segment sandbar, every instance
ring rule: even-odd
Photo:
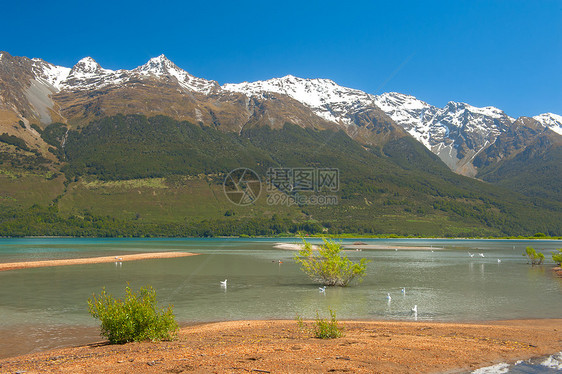
[[[421,250],[426,251],[443,249],[442,247],[436,248],[437,247],[417,246],[394,246],[390,245],[368,244],[357,244],[343,243],[342,247],[347,250],[399,250]],[[304,249],[304,244],[300,243],[276,243],[273,248],[288,250],[298,251]],[[317,245],[312,245],[312,250],[318,250],[319,246]]]
[[[0,271],[31,268],[62,266],[75,265],[90,264],[116,262],[121,262],[142,260],[171,258],[191,256],[198,254],[186,252],[155,252],[153,253],[145,253],[125,255],[84,258],[54,260],[34,261],[29,261],[5,263],[0,263]]]

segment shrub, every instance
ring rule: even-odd
[[[13,145],[23,150],[28,151],[30,150],[24,140],[13,135],[9,135],[6,133],[4,133],[0,135],[0,142],[3,142],[8,144]]]
[[[558,264],[558,266],[562,266],[562,248],[556,250],[559,252],[553,251],[552,254],[552,258],[554,262]]]
[[[341,245],[327,239],[323,239],[324,243],[318,250],[318,256],[314,255],[311,244],[307,242],[303,239],[304,247],[295,257],[295,261],[300,264],[303,271],[313,280],[327,286],[347,286],[349,282],[356,278],[360,279],[365,273],[366,269],[366,265],[369,261],[365,259],[361,259],[359,263],[354,263],[345,256],[341,254],[342,250]]]
[[[89,311],[92,316],[101,321],[101,335],[107,337],[111,344],[150,340],[170,340],[175,337],[178,327],[172,312],[172,305],[165,309],[159,310],[157,306],[156,293],[152,287],[141,287],[139,294],[132,292],[129,286],[127,286],[125,299],[115,299],[103,289],[99,296],[93,295],[88,301]]]
[[[332,339],[337,338],[343,336],[343,327],[339,327],[335,311],[330,310],[330,319],[324,319],[320,318],[318,312],[316,314],[316,318],[312,329],[307,328],[301,316],[297,315],[296,319],[299,330],[311,332],[316,338],[325,339]]]
[[[533,248],[527,245],[525,253],[523,253],[523,256],[527,256],[529,260],[530,260],[532,265],[539,265],[543,262],[545,257],[543,253],[538,252]]]
[[[314,335],[316,338],[327,339],[332,339],[340,337],[343,335],[343,328],[339,327],[335,311],[330,310],[330,320],[320,318],[317,311],[316,318],[314,328]]]

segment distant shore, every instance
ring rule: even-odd
[[[317,239],[326,238],[338,240],[370,239],[389,240],[397,239],[418,240],[517,240],[550,241],[562,241],[562,236],[552,236],[539,237],[531,236],[525,237],[521,236],[503,237],[436,237],[427,236],[423,237],[403,236],[390,234],[386,235],[345,234],[311,234],[304,237],[307,239]],[[146,240],[154,239],[265,239],[293,239],[300,240],[302,236],[290,235],[262,236],[237,235],[233,236],[216,236],[212,237],[194,236],[149,236],[145,237],[137,236],[70,236],[56,236],[39,235],[35,236],[0,236],[0,239],[148,239]]]
[[[466,371],[496,364],[552,354],[562,351],[562,319],[544,319],[540,320],[518,320],[472,323],[405,322],[393,321],[343,321],[344,335],[341,339],[325,340],[314,338],[309,330],[299,330],[296,321],[240,321],[209,323],[185,327],[179,332],[177,340],[169,342],[148,342],[113,345],[98,343],[8,358],[0,360],[0,372],[46,372],[50,373],[67,372],[94,373],[101,372],[124,373],[198,372],[235,373],[301,373],[349,372],[360,373],[421,373]],[[314,322],[305,322],[309,329]]]
[[[0,271],[4,271],[20,269],[46,267],[62,266],[88,264],[105,263],[115,262],[120,263],[129,261],[133,261],[153,259],[173,258],[191,256],[197,254],[186,252],[155,252],[151,253],[145,253],[126,255],[108,256],[100,257],[84,258],[37,261],[28,261],[5,263],[0,263]]]

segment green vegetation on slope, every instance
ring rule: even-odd
[[[270,235],[298,232],[337,234],[344,233],[428,236],[486,236],[531,235],[539,231],[553,236],[562,234],[562,203],[528,198],[503,188],[454,174],[436,157],[411,138],[390,141],[382,147],[366,148],[341,132],[306,129],[290,124],[274,130],[266,126],[247,129],[238,134],[221,132],[213,128],[178,121],[162,116],[148,118],[138,115],[119,115],[94,122],[79,132],[55,123],[44,129],[43,136],[63,161],[66,183],[47,200],[35,201],[46,206],[50,200],[52,207],[29,207],[32,200],[16,194],[17,186],[27,185],[31,190],[45,182],[18,177],[10,179],[11,193],[1,186],[5,199],[0,202],[0,207],[10,207],[10,214],[0,217],[0,235],[155,236]],[[269,190],[253,205],[242,207],[231,204],[222,193],[222,183],[226,173],[237,167],[250,167],[264,179],[269,167],[338,168],[340,182],[338,191],[314,194],[337,196],[337,205],[268,205],[268,194],[276,193],[286,197],[307,196],[307,192]]]
[[[478,177],[490,182],[521,193],[528,196],[555,200],[562,203],[562,184],[560,178],[562,174],[562,145],[556,143],[550,139],[555,138],[557,135],[539,137],[536,141],[514,157],[503,161],[491,167],[485,168],[479,172]]]
[[[169,117],[159,116],[149,118],[138,115],[108,117],[91,124],[80,132],[70,131],[64,149],[69,164],[65,171],[68,175],[94,175],[101,180],[112,180],[146,178],[157,178],[172,175],[190,175],[224,173],[243,165],[254,165],[270,161],[267,153],[255,148],[245,139],[230,133],[223,133],[210,127],[175,121]],[[50,126],[45,129],[46,133]]]

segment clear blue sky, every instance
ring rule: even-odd
[[[0,49],[19,56],[38,57],[59,65],[71,66],[84,56],[91,56],[107,69],[133,68],[162,53],[194,75],[224,83],[260,80],[291,74],[308,78],[330,78],[339,84],[373,93],[396,91],[413,95],[441,108],[449,101],[464,101],[476,106],[495,105],[514,117],[549,112],[562,114],[562,1],[539,0],[521,1],[358,1],[354,2],[312,1],[160,1],[154,2],[101,0],[96,2],[54,1],[21,1],[3,2],[0,29]]]

